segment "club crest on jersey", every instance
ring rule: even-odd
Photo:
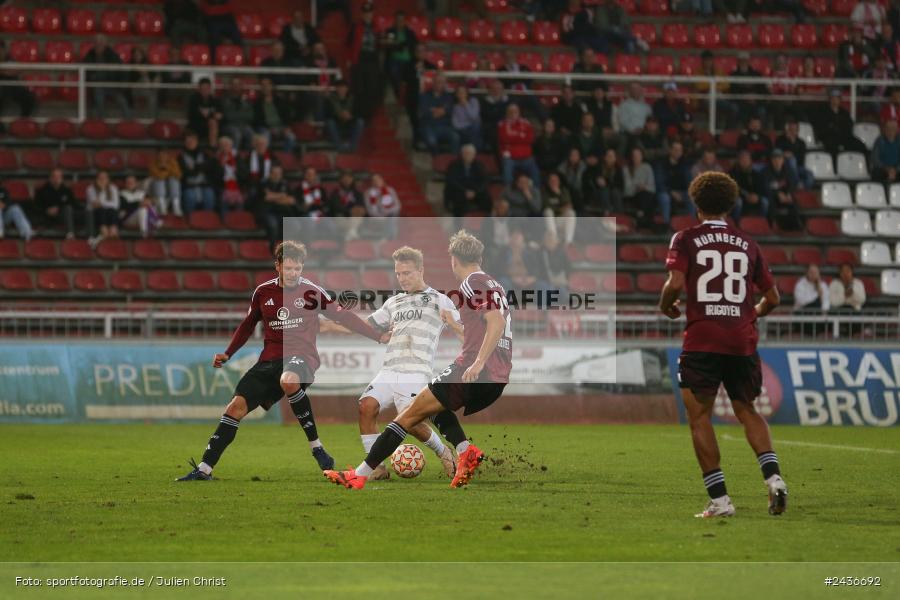
[[[427,306],[430,302],[431,298],[428,294],[422,294],[420,297],[420,301],[423,306]]]
[[[278,319],[283,321],[289,318],[290,314],[290,313],[289,309],[285,307],[282,307],[278,309],[277,313],[277,317]]]
[[[296,298],[293,303],[294,307],[299,309],[303,309],[305,304],[303,298]]]

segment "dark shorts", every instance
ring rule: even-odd
[[[244,397],[247,404],[248,412],[260,407],[267,411],[285,395],[280,383],[280,379],[283,372],[294,372],[300,377],[302,389],[306,389],[312,380],[312,374],[302,358],[294,356],[284,360],[263,361],[258,362],[245,373],[235,388],[234,395]]]
[[[501,395],[507,384],[480,379],[471,383],[462,383],[461,378],[466,369],[453,362],[428,384],[428,387],[442,405],[453,412],[464,407],[464,415],[476,413],[493,404]]]
[[[695,396],[708,398],[717,396],[720,384],[724,384],[725,389],[731,401],[741,401],[752,402],[761,394],[762,380],[761,364],[758,353],[747,356],[740,356],[706,352],[682,352],[679,358],[678,369],[678,378],[680,387],[690,389]]]

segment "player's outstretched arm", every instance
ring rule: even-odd
[[[322,333],[333,333],[348,334],[352,333],[349,329],[329,319],[323,317],[320,320],[320,327],[319,331]]]
[[[351,331],[359,334],[380,343],[385,343],[389,340],[390,336],[385,339],[385,335],[374,328],[355,314],[338,306],[328,303],[325,308],[325,317],[341,324]]]
[[[769,314],[779,305],[781,300],[777,287],[773,287],[766,291],[762,298],[755,308],[758,317],[763,317]]]
[[[256,293],[254,292],[248,312],[240,324],[236,329],[228,346],[224,353],[215,355],[213,366],[218,368],[232,356],[245,344],[252,334],[261,317],[261,314],[256,302]],[[220,359],[224,357],[224,361]]]
[[[440,311],[440,315],[443,321],[454,333],[460,340],[464,340],[464,326],[454,318],[453,313],[448,310],[444,309]]]
[[[685,281],[684,273],[674,269],[669,271],[669,275],[667,280],[663,287],[660,298],[659,305],[660,311],[671,319],[676,319],[680,317],[681,311],[679,305],[679,297],[684,287]]]

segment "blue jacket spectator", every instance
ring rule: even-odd
[[[876,140],[871,153],[871,161],[873,172],[873,179],[887,183],[894,183],[897,179],[897,170],[900,165],[900,136],[898,136],[898,126],[896,120],[887,120],[882,127],[882,134]]]
[[[667,229],[671,219],[673,208],[679,213],[697,214],[693,204],[689,199],[687,191],[691,181],[690,166],[684,156],[683,146],[680,141],[673,141],[670,145],[668,156],[659,163],[655,170],[655,183],[658,207]]]
[[[439,152],[441,143],[446,143],[448,152],[455,154],[459,152],[460,138],[458,132],[453,128],[451,120],[454,98],[446,89],[446,79],[441,73],[435,76],[432,88],[429,92],[421,95],[419,101],[419,121],[422,137],[429,150],[433,155]]]

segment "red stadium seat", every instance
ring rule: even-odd
[[[672,230],[677,232],[687,228],[692,227],[698,223],[697,219],[691,215],[676,215],[671,217],[670,225]]]
[[[604,292],[620,294],[628,294],[634,292],[634,283],[631,274],[625,273],[616,273],[615,275],[609,274],[602,276],[601,287]]]
[[[44,149],[28,149],[23,152],[22,157],[22,163],[25,168],[38,170],[47,171],[53,168],[55,162],[50,152]]]
[[[721,33],[718,24],[707,24],[705,25],[698,25],[694,27],[694,44],[700,48],[713,49],[721,47]]]
[[[46,260],[51,261],[58,259],[58,252],[56,244],[53,240],[45,239],[33,239],[25,243],[25,256],[32,260]]]
[[[12,121],[8,126],[8,133],[14,137],[24,139],[32,139],[40,137],[41,133],[41,129],[37,122],[28,118],[19,118]]]
[[[242,260],[257,261],[272,261],[272,254],[266,241],[258,240],[244,240],[239,243],[238,249],[238,253]]]
[[[166,270],[164,271],[153,270],[148,273],[147,278],[147,289],[160,292],[171,292],[178,291],[180,287],[175,272]]]
[[[96,29],[96,16],[93,10],[79,9],[72,9],[67,12],[66,19],[66,26],[67,30],[70,34],[83,36],[92,34]]]
[[[163,42],[159,43],[154,43],[149,45],[147,50],[148,60],[149,63],[155,65],[163,65],[168,64],[169,58],[170,44],[167,42]]]
[[[338,292],[349,290],[357,290],[359,287],[359,280],[356,272],[347,270],[329,270],[325,272],[323,280],[323,286],[328,289]]]
[[[795,247],[792,253],[792,260],[793,264],[803,266],[811,264],[821,265],[823,263],[823,259],[821,251],[818,247],[810,246]]]
[[[86,202],[86,192],[88,188],[92,182],[88,179],[82,179],[72,182],[71,188],[76,199],[82,202]]]
[[[434,30],[434,38],[439,41],[446,42],[463,42],[463,24],[461,20],[453,17],[441,17],[435,19]]]
[[[668,0],[644,0],[640,2],[641,8],[641,12],[653,16],[666,16],[670,14],[670,9]]]
[[[208,260],[219,261],[232,261],[236,259],[236,253],[233,245],[230,240],[208,240],[204,243],[203,254],[204,258]]]
[[[165,248],[159,240],[153,239],[139,239],[134,242],[133,249],[133,254],[136,259],[147,261],[160,261],[166,259],[166,255]]]
[[[622,75],[639,75],[642,70],[640,56],[633,55],[617,54],[614,63],[614,73]]]
[[[198,230],[213,231],[222,229],[222,223],[218,213],[211,211],[195,211],[190,214],[188,221],[190,228]]]
[[[525,22],[517,20],[510,20],[502,23],[500,27],[500,39],[502,43],[518,45],[527,43],[529,39],[529,30],[528,26]]]
[[[283,168],[284,172],[290,173],[299,169],[299,161],[292,153],[280,151],[276,151],[274,153],[278,162]]]
[[[254,273],[254,284],[257,286],[261,285],[267,282],[272,281],[277,278],[277,273],[271,270],[264,270],[262,271],[258,271]],[[308,273],[304,273],[304,276],[309,277]]]
[[[31,18],[31,25],[32,29],[35,33],[48,34],[53,34],[60,33],[62,28],[62,17],[60,11],[54,8],[37,8],[32,11]]]
[[[365,156],[353,154],[339,154],[335,156],[334,168],[340,171],[347,170],[355,172],[365,172],[367,169],[367,160]]]
[[[164,16],[161,12],[141,10],[134,13],[135,21],[135,32],[142,36],[161,36],[164,32]]]
[[[44,134],[48,137],[59,140],[68,140],[78,136],[78,130],[75,124],[66,119],[49,119],[44,126]]]
[[[739,228],[752,236],[767,236],[772,235],[772,231],[769,225],[767,218],[754,216],[745,216],[740,220]]]
[[[45,61],[52,63],[70,63],[74,61],[75,57],[75,53],[74,48],[70,42],[66,41],[47,41],[45,45]]]
[[[373,290],[393,290],[395,286],[390,275],[386,271],[374,269],[363,271],[360,282],[362,289]]]
[[[761,254],[769,265],[785,265],[791,263],[783,246],[760,246]]]
[[[271,56],[271,49],[267,46],[251,46],[249,50],[249,62],[250,66],[260,66],[265,59]]]
[[[315,123],[305,122],[297,122],[292,125],[292,129],[299,142],[313,142],[321,140],[323,136],[322,131]]]
[[[498,70],[505,63],[505,58],[501,52],[494,51],[484,52],[483,56],[490,66],[491,70]]]
[[[845,248],[832,248],[827,249],[825,257],[826,264],[833,266],[839,266],[846,263],[855,266],[859,264],[859,259],[857,251]]]
[[[205,271],[187,271],[183,273],[183,286],[185,290],[199,292],[215,291],[216,287],[215,283],[211,274]]]
[[[426,60],[434,64],[439,69],[445,69],[447,62],[445,54],[443,52],[433,49],[428,49],[426,52]]]
[[[113,47],[114,50],[119,57],[123,64],[127,64],[131,62],[131,57],[134,46],[133,44],[125,42],[119,42],[121,43],[116,43]]]
[[[578,59],[576,55],[572,53],[566,53],[562,52],[552,54],[548,60],[548,71],[555,73],[571,73]]]
[[[218,288],[224,291],[237,292],[243,292],[248,291],[251,287],[251,282],[247,273],[243,271],[227,271],[218,273]]]
[[[40,50],[37,42],[33,40],[25,40],[17,39],[9,42],[8,51],[8,59],[12,62],[28,63],[39,62],[40,58]]]
[[[677,23],[675,24],[667,24],[663,25],[661,39],[664,46],[679,48],[687,47],[689,43],[688,29],[686,25]]]
[[[478,57],[477,53],[466,51],[460,52],[453,52],[450,57],[450,70],[469,71],[477,69]]]
[[[632,34],[637,38],[642,40],[652,46],[656,44],[657,40],[657,34],[656,25],[651,23],[636,23],[631,26]]]
[[[683,75],[694,75],[700,73],[701,69],[701,58],[698,56],[681,56],[679,60],[679,72]]]
[[[233,211],[225,213],[224,222],[225,227],[233,231],[253,231],[257,229],[257,225],[254,217],[252,213],[245,211]]]
[[[794,47],[799,48],[810,49],[816,47],[818,42],[816,29],[815,25],[807,24],[794,24],[791,29],[791,43]]]
[[[77,290],[84,291],[106,291],[107,287],[106,280],[102,271],[86,270],[76,272],[74,278],[74,286]]]
[[[804,58],[801,56],[790,56],[788,59],[788,72],[790,76],[798,77],[802,75],[803,71],[803,66]]]
[[[635,244],[624,244],[619,250],[619,259],[624,262],[635,263],[649,262],[651,258],[650,254],[646,246]]]
[[[716,69],[725,74],[731,74],[736,68],[738,64],[735,56],[714,56],[714,64]]]
[[[109,140],[112,136],[112,132],[106,121],[95,119],[88,119],[81,123],[80,132],[81,136],[93,140]]]
[[[28,13],[22,8],[14,6],[5,6],[0,9],[0,30],[9,33],[23,33],[28,31]]]
[[[485,5],[486,9],[490,12],[496,12],[500,13],[509,11],[509,0],[485,0]]]
[[[70,291],[71,287],[68,276],[64,271],[52,269],[38,270],[37,285],[39,289],[47,291],[62,292]]]
[[[595,294],[598,290],[598,285],[597,280],[593,273],[587,272],[572,272],[569,276],[569,287],[572,292],[581,293],[594,292]]]
[[[821,42],[823,46],[833,49],[849,39],[849,31],[847,25],[839,24],[829,23],[823,25],[822,28]]]
[[[16,171],[19,167],[19,161],[14,151],[7,149],[0,149],[0,171]]]
[[[748,49],[753,47],[753,34],[752,27],[747,24],[730,24],[726,26],[726,42],[729,47],[743,49]]]
[[[668,55],[651,55],[647,57],[647,69],[648,73],[656,75],[670,75],[674,74],[675,70],[673,57]]]
[[[147,170],[153,157],[153,153],[150,151],[132,149],[128,152],[127,165],[128,168],[136,171],[143,172]]]
[[[87,241],[82,239],[71,239],[62,241],[60,250],[63,259],[81,262],[93,260],[94,256],[93,251]]]
[[[818,193],[811,190],[797,190],[794,194],[795,201],[799,209],[817,209],[821,207],[820,205]]]
[[[346,243],[344,250],[344,255],[347,259],[352,261],[367,262],[375,260],[377,255],[373,243],[367,240],[353,240]]]
[[[602,263],[611,264],[615,263],[616,257],[615,246],[608,244],[588,244],[584,249],[584,256],[585,260],[596,263]]]
[[[319,172],[324,172],[331,171],[333,167],[330,156],[324,152],[310,152],[302,157],[301,162],[304,168],[312,167]]]
[[[437,173],[445,173],[449,167],[449,166],[457,157],[453,154],[440,154],[432,156],[432,170]]]
[[[206,66],[211,64],[211,58],[209,48],[204,44],[187,44],[182,47],[182,58],[193,66]]]
[[[78,89],[77,87],[78,77],[77,73],[63,73],[58,76],[58,81],[62,82],[66,82],[66,85],[57,87],[54,92],[58,98],[64,101],[71,102],[77,101],[78,95]]]
[[[335,240],[322,239],[313,241],[308,245],[309,253],[323,257],[339,256],[340,246]]]
[[[68,149],[60,151],[57,162],[58,166],[68,171],[84,171],[90,169],[90,163],[88,159],[88,154],[84,150],[75,148],[68,148]]]
[[[180,125],[173,121],[167,121],[163,120],[153,122],[148,128],[148,132],[154,139],[163,141],[176,140],[182,137],[182,129]]]
[[[544,60],[542,54],[534,52],[518,52],[515,59],[521,64],[533,72],[544,72]]]
[[[665,276],[659,273],[642,273],[637,275],[636,288],[640,293],[659,294],[666,280]]]
[[[115,290],[127,293],[139,292],[144,290],[143,282],[139,272],[132,270],[122,270],[113,272],[110,278],[110,286]]]
[[[29,85],[28,88],[35,95],[38,100],[42,101],[50,99],[54,95],[54,90],[48,86],[38,85]],[[22,76],[22,79],[29,82],[47,82],[51,81],[51,76],[46,74],[40,73],[42,74],[26,74]]]
[[[246,13],[235,16],[241,36],[246,39],[263,39],[268,36],[262,16],[257,13]]]
[[[0,286],[9,291],[29,291],[34,289],[34,284],[31,271],[23,269],[3,269],[0,273]]]
[[[431,38],[431,31],[427,17],[415,15],[410,15],[407,19],[407,25],[415,34],[420,42]]]
[[[834,58],[825,56],[818,56],[816,59],[816,70],[819,75],[826,78],[833,78],[836,70],[836,62]]]
[[[169,254],[172,259],[180,261],[198,261],[202,258],[200,248],[196,240],[189,240],[173,240],[169,246]]]
[[[30,198],[30,193],[28,185],[25,182],[16,180],[6,180],[3,184],[7,191],[10,197],[13,201],[22,202],[28,201]]]
[[[806,10],[813,15],[820,17],[828,14],[829,11],[828,0],[803,0],[803,5]]]
[[[129,257],[128,248],[125,242],[119,239],[105,239],[100,242],[96,248],[97,257],[104,260],[121,261],[128,260]]]
[[[269,37],[275,38],[279,37],[285,25],[291,21],[291,17],[290,16],[282,14],[272,15],[267,16]]]
[[[842,17],[849,17],[855,7],[860,2],[857,0],[831,0],[831,14]]]
[[[751,56],[750,63],[751,67],[761,74],[763,76],[769,76],[771,72],[771,65],[770,58],[766,56]]]
[[[115,137],[132,140],[144,140],[147,136],[146,126],[140,122],[134,121],[121,121],[114,126]]]
[[[110,10],[102,13],[100,19],[100,28],[102,32],[108,35],[126,35],[130,33],[130,25],[127,11],[115,10]]]
[[[217,65],[237,67],[244,66],[245,60],[243,50],[240,46],[228,44],[230,45],[221,45],[217,47],[215,57]]]
[[[124,169],[125,165],[125,160],[121,153],[117,150],[100,150],[95,153],[93,158],[95,167],[100,170],[115,171]]]
[[[0,260],[6,261],[13,260],[17,260],[21,258],[21,251],[19,242],[16,240],[0,239]]]
[[[759,24],[757,31],[757,36],[758,44],[763,48],[781,48],[785,46],[785,38],[783,26],[779,24],[767,23]]]
[[[537,21],[533,24],[532,35],[532,39],[536,44],[543,45],[559,45],[561,33],[559,24],[551,21]]]

